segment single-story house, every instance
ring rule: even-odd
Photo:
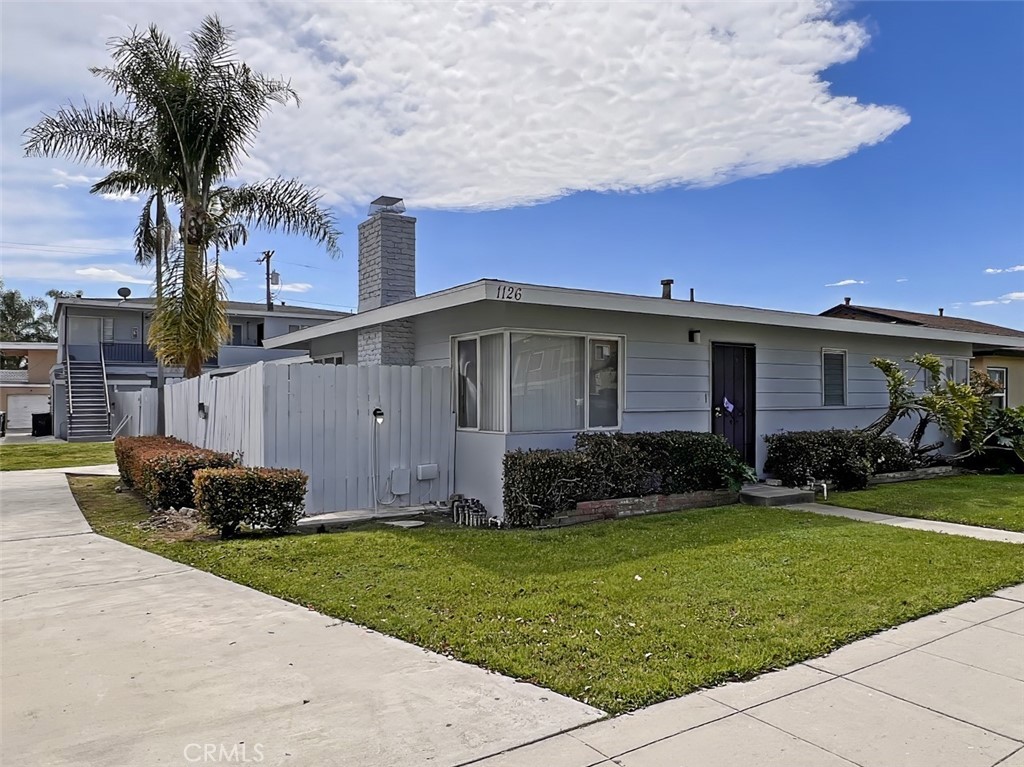
[[[935,315],[892,309],[854,305],[849,297],[843,303],[822,312],[822,316],[827,316],[906,326],[925,327],[985,334],[996,336],[1019,337],[1023,331],[969,319],[950,316],[941,307]],[[995,381],[1001,384],[1004,389],[993,398],[998,407],[1016,407],[1024,405],[1024,348],[1015,348],[998,345],[984,346],[975,347],[971,365],[973,369],[985,372]]]
[[[865,322],[858,320],[710,303],[671,296],[671,280],[663,281],[661,296],[630,295],[483,279],[419,297],[415,290],[415,218],[405,215],[400,199],[378,198],[359,230],[359,311],[353,315],[264,341],[269,348],[303,349],[312,357],[368,365],[450,366],[452,370],[452,407],[456,415],[454,490],[482,501],[490,513],[501,513],[502,456],[515,448],[568,448],[580,430],[632,431],[681,429],[721,433],[759,470],[766,456],[762,435],[783,430],[864,427],[883,412],[888,402],[884,377],[868,363],[876,355],[901,360],[919,351],[939,354],[963,379],[978,351],[1024,348],[1024,330],[1003,335],[975,330]]]
[[[50,370],[56,364],[58,343],[2,341],[0,345],[0,355],[8,359],[18,359],[18,367],[0,370],[0,410],[7,413],[8,429],[27,430],[32,428],[32,414],[50,412]]]

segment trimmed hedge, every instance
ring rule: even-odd
[[[302,471],[290,469],[242,467],[238,468],[201,469],[195,472],[194,489],[196,507],[210,526],[219,529],[222,538],[232,537],[242,524],[279,533],[294,526],[303,513],[306,488],[308,477]]]
[[[581,433],[576,436],[576,450],[517,450],[504,455],[503,497],[506,522],[513,526],[535,526],[583,501],[725,489],[752,478],[752,470],[744,464],[739,453],[721,437],[707,433],[668,431],[633,433]]]
[[[130,488],[134,488],[140,485],[142,481],[142,469],[141,460],[144,455],[149,455],[161,452],[174,452],[189,448],[191,446],[173,437],[154,436],[142,436],[140,437],[117,437],[114,441],[115,458],[123,484]]]
[[[152,508],[169,508],[194,507],[193,476],[199,469],[236,467],[240,464],[237,456],[196,447],[176,439],[165,437],[120,437],[115,442],[115,455],[122,479],[127,486],[135,489]]]
[[[839,490],[863,489],[872,474],[910,470],[915,466],[909,444],[893,435],[874,436],[851,430],[831,429],[833,430],[786,432],[764,436],[768,448],[764,470],[788,485],[801,486],[812,476],[816,481],[830,481]]]

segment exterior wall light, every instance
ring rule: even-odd
[[[378,426],[383,424],[384,420],[384,411],[380,407],[376,407],[373,411],[372,415],[375,421]]]
[[[701,341],[701,330],[689,330],[689,342],[699,344]]]

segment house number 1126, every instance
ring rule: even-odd
[[[522,297],[522,288],[510,285],[506,285],[502,284],[497,286],[497,298],[500,300],[520,301]]]

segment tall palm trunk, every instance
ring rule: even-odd
[[[157,235],[155,243],[156,278],[156,295],[158,305],[163,293],[163,272],[166,260],[170,234],[165,201],[162,189],[158,189],[156,195],[156,223]],[[163,362],[158,356],[157,361],[157,435],[164,436],[166,431],[165,416],[165,375]]]

